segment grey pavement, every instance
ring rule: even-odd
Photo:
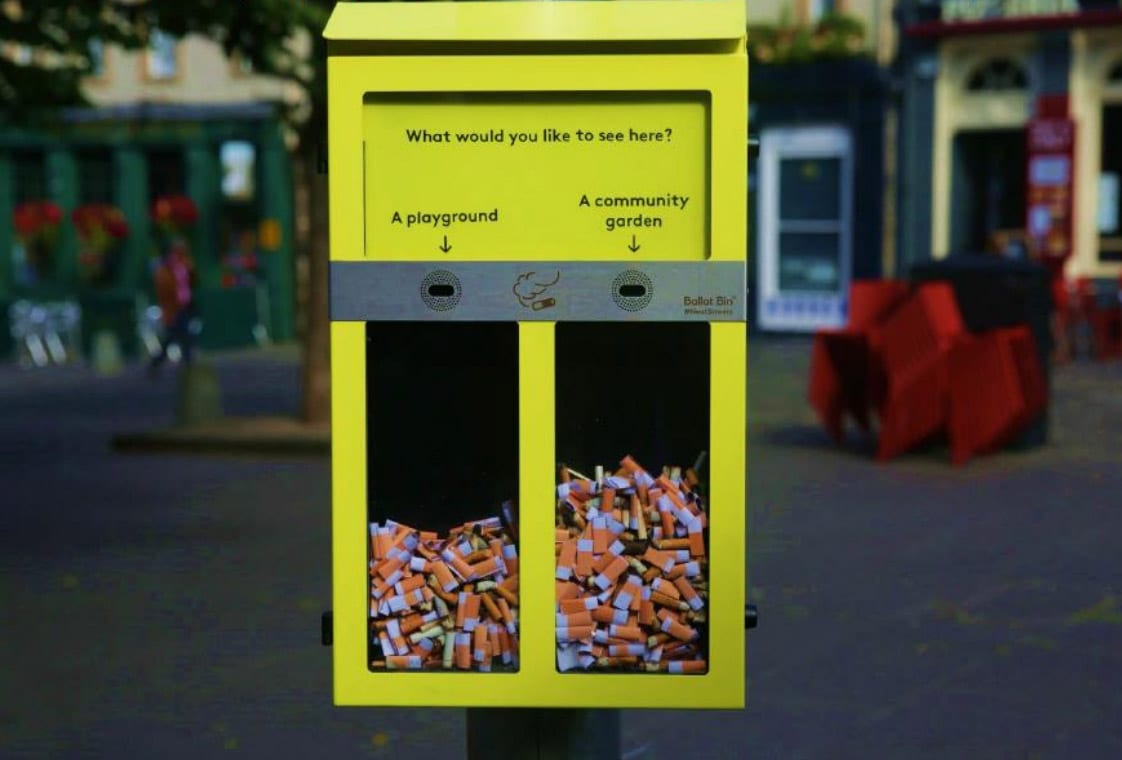
[[[1003,454],[954,470],[938,447],[884,466],[869,460],[867,442],[836,449],[817,428],[803,397],[808,349],[805,341],[755,340],[750,347],[749,588],[761,611],[761,627],[746,637],[748,706],[744,711],[625,711],[624,749],[628,758],[1110,758],[1122,756],[1122,364],[1079,364],[1057,370],[1052,446],[1031,452]],[[326,459],[113,454],[108,446],[112,433],[170,424],[174,386],[171,374],[151,383],[138,366],[115,378],[100,378],[79,367],[25,372],[9,366],[0,370],[0,757],[300,757],[463,758],[464,711],[331,707],[330,652],[318,644],[318,616],[330,600],[329,467]],[[290,351],[217,358],[228,413],[274,415],[296,410],[298,370]]]

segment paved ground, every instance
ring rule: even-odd
[[[925,452],[886,466],[871,463],[858,444],[843,452],[827,446],[801,398],[808,353],[806,343],[756,341],[751,350],[749,582],[763,622],[748,638],[749,707],[741,712],[628,711],[623,718],[628,758],[1112,758],[1122,754],[1122,466],[1122,366],[1075,365],[1058,372],[1053,446],[1027,454],[1003,455],[954,471],[940,451]],[[3,367],[0,381],[0,757],[406,757],[436,760],[463,757],[463,711],[336,709],[330,706],[329,651],[318,646],[318,614],[329,603],[329,474],[326,460],[192,458],[112,455],[107,444],[112,432],[168,424],[172,405],[171,377],[150,384],[139,370],[105,380],[78,368],[32,372]],[[296,408],[298,370],[284,352],[219,360],[228,412],[277,415]]]

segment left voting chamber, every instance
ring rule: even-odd
[[[515,323],[447,323],[371,322],[366,325],[367,509],[369,528],[369,661],[371,670],[509,671],[518,669],[518,331]]]

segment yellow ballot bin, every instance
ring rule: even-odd
[[[328,50],[333,420],[333,594],[335,702],[341,705],[736,708],[744,705],[744,678],[747,72],[741,0],[624,0],[617,2],[340,3],[327,26]]]

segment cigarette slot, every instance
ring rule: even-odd
[[[623,457],[614,473],[602,466],[592,467],[596,479],[588,480],[568,465],[562,465],[557,497],[555,548],[557,668],[562,672],[605,670],[683,675],[707,673],[707,528],[702,484],[693,468],[665,467],[655,479],[631,455]]]
[[[370,574],[371,668],[377,670],[506,670],[518,668],[518,606],[517,549],[499,517],[466,522],[443,536],[392,521],[370,524]]]

